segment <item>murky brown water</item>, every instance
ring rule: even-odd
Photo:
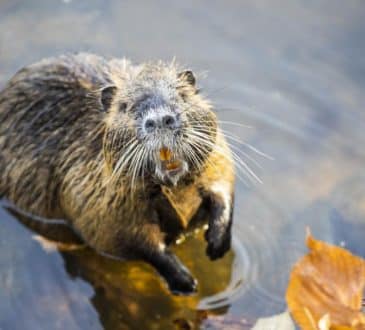
[[[365,103],[364,98],[365,76],[365,3],[360,0],[290,1],[195,1],[42,0],[1,0],[0,5],[0,87],[20,67],[44,57],[71,51],[87,51],[116,56],[126,56],[137,62],[149,59],[170,59],[174,56],[197,71],[208,72],[207,78],[200,80],[206,92],[215,103],[221,120],[250,126],[250,128],[226,123],[222,124],[225,130],[272,156],[275,160],[265,159],[243,145],[234,145],[261,164],[261,168],[246,159],[264,182],[247,188],[241,181],[237,185],[234,232],[235,238],[234,251],[220,261],[210,262],[204,255],[205,245],[200,238],[190,238],[176,248],[177,253],[200,281],[199,294],[191,297],[175,297],[170,295],[160,280],[147,265],[140,263],[123,263],[105,259],[88,250],[69,252],[48,252],[33,238],[31,233],[0,208],[0,330],[101,329],[173,329],[179,324],[189,323],[196,328],[216,329],[218,321],[228,324],[244,319],[252,323],[259,317],[276,314],[286,309],[284,297],[290,267],[306,250],[303,242],[305,227],[310,226],[314,235],[329,242],[345,246],[356,254],[365,257],[365,148]]]

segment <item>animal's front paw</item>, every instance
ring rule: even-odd
[[[178,295],[187,295],[192,294],[197,291],[197,282],[192,276],[189,271],[184,265],[173,253],[169,251],[165,251],[160,257],[156,263],[155,261],[155,266],[167,283],[169,289],[173,294]]]
[[[207,245],[206,253],[212,261],[220,258],[224,256],[231,246],[231,225],[225,225],[226,221],[218,221],[212,223],[209,227],[205,234],[206,241],[208,242],[208,247]]]
[[[193,278],[187,269],[183,268],[181,269],[180,269],[174,274],[168,278],[166,278],[168,285],[169,289],[173,294],[178,295],[189,295],[195,293],[197,290],[197,280]]]

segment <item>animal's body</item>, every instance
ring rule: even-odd
[[[205,210],[209,217],[209,228],[206,234],[208,244],[207,253],[213,259],[220,257],[230,248],[234,176],[233,163],[225,140],[220,131],[210,105],[198,92],[192,71],[179,71],[175,64],[153,63],[134,65],[125,60],[107,60],[91,54],[80,54],[47,59],[20,70],[8,83],[0,93],[0,194],[25,211],[50,219],[65,219],[87,244],[98,251],[117,257],[141,259],[151,264],[166,280],[171,290],[186,293],[194,291],[196,283],[187,270],[165,245],[169,222],[180,222],[185,226],[193,217]]]

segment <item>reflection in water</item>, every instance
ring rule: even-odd
[[[218,324],[248,321],[252,323],[256,317],[272,315],[286,310],[284,295],[291,266],[306,250],[304,244],[305,227],[310,226],[315,237],[347,248],[361,256],[365,256],[363,240],[365,233],[364,121],[365,51],[362,37],[365,33],[365,7],[361,1],[348,2],[328,0],[317,2],[282,0],[281,5],[251,1],[136,1],[98,0],[82,1],[2,0],[0,6],[0,87],[20,67],[44,57],[71,51],[88,51],[115,56],[126,56],[136,61],[155,59],[169,60],[173,57],[199,71],[209,70],[208,79],[197,79],[215,104],[224,129],[237,139],[247,142],[274,157],[273,161],[263,158],[246,146],[235,144],[239,149],[261,164],[262,169],[245,158],[255,169],[264,184],[250,187],[237,182],[234,233],[236,241],[235,254],[213,263],[204,256],[205,246],[201,240],[192,238],[176,248],[179,255],[200,281],[200,294],[190,297],[172,297],[151,269],[140,263],[118,263],[103,258],[88,250],[47,254],[25,229],[0,208],[0,329],[50,329],[151,328],[170,329],[173,324],[219,328]],[[218,316],[204,314],[197,310],[226,306],[213,310]]]
[[[202,242],[195,240],[189,244],[189,248],[180,253],[180,257],[186,262],[194,274],[199,274],[200,291],[197,295],[189,297],[174,297],[169,294],[163,283],[149,267],[141,263],[122,263],[105,259],[88,250],[62,254],[65,261],[65,266],[71,277],[80,277],[90,283],[96,291],[90,301],[98,312],[102,324],[108,329],[113,329],[117,325],[127,327],[131,325],[137,329],[143,329],[156,328],[167,329],[172,327],[174,320],[184,319],[191,324],[200,317],[195,308],[201,297],[224,290],[229,281],[229,274],[232,258],[232,254],[214,266],[200,253],[196,253],[197,250],[204,251]],[[199,260],[199,264],[192,261]],[[222,313],[227,309],[222,309]]]
[[[98,313],[101,325],[106,329],[127,328],[144,329],[155,328],[168,329],[183,322],[187,324],[197,326],[208,316],[200,307],[198,311],[197,306],[202,298],[212,296],[226,289],[230,281],[230,275],[233,258],[233,251],[222,259],[213,263],[205,255],[206,243],[201,232],[187,237],[185,242],[173,249],[186,264],[199,281],[199,294],[188,297],[177,297],[170,294],[167,288],[150,266],[141,262],[123,262],[100,256],[90,249],[83,247],[69,249],[62,244],[61,254],[67,274],[48,280],[55,281],[57,284],[81,279],[92,286],[93,294],[80,292],[72,294],[72,300],[92,305]],[[53,311],[57,320],[66,318],[67,322],[80,323],[79,315],[75,314],[67,315],[62,305],[70,302],[69,292],[64,292],[65,296],[51,297],[50,292],[34,297],[46,304],[48,300],[51,305],[53,299],[58,299],[57,307]],[[12,328],[16,328],[20,325],[17,319],[11,319],[8,315],[0,313],[0,324],[12,324]],[[9,219],[3,217],[3,222],[18,220],[22,223],[28,224],[31,219],[12,210],[12,215],[17,215],[17,218]],[[43,245],[37,247],[37,253],[44,256],[40,247],[52,244],[54,252],[49,256],[56,254],[56,245],[42,239]],[[229,305],[229,299],[219,303],[220,310],[215,313],[225,313]],[[36,267],[32,267],[28,276],[30,281],[37,281]],[[36,259],[27,251],[22,251],[23,258]],[[21,291],[16,299],[26,299]],[[13,265],[9,259],[7,267],[17,267]],[[69,242],[70,235],[68,234],[63,237]],[[236,263],[242,263],[236,255]],[[229,290],[225,295],[230,296]],[[235,280],[242,282],[242,278]],[[30,234],[27,240],[31,240]],[[244,272],[238,271],[238,275]],[[18,280],[15,276],[12,280]],[[10,287],[10,292],[14,289]]]

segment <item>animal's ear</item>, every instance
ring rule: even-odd
[[[178,74],[178,78],[183,79],[188,82],[191,86],[195,86],[196,82],[196,79],[194,73],[190,70],[185,70],[187,71],[183,71],[179,73]]]
[[[109,109],[112,103],[112,102],[117,90],[117,87],[113,86],[106,86],[108,87],[104,87],[101,91],[101,97],[102,111],[107,112]]]

